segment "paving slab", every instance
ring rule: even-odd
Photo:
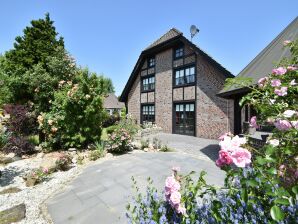
[[[182,173],[186,174],[193,170],[197,173],[203,170],[207,171],[206,179],[208,183],[216,185],[223,185],[224,181],[224,172],[216,167],[214,161],[215,156],[218,152],[217,141],[202,139],[186,136],[171,135],[162,133],[151,137],[158,137],[164,144],[166,141],[169,146],[175,149],[175,152],[157,152],[155,153],[135,152],[115,157],[108,161],[100,162],[91,166],[86,168],[63,192],[50,199],[47,203],[49,212],[52,218],[54,223],[67,223],[74,224],[78,223],[82,224],[86,223],[91,224],[95,223],[100,224],[121,224],[126,223],[125,216],[125,208],[132,195],[132,184],[131,177],[134,176],[141,190],[145,190],[148,176],[152,178],[156,187],[161,190],[163,189],[165,178],[171,174],[171,167],[180,165]],[[183,143],[185,147],[183,150]]]

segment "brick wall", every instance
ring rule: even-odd
[[[220,134],[227,131],[233,131],[233,127],[234,123],[233,114],[234,107],[233,100],[226,100],[216,96],[216,95],[223,87],[225,77],[222,72],[213,65],[201,55],[197,55],[197,63],[196,67],[197,71],[197,83],[196,124],[196,133],[197,137],[217,139]],[[142,96],[142,102],[147,101],[151,102],[155,101],[155,121],[157,126],[162,127],[163,131],[170,133],[172,133],[172,107],[173,103],[172,94],[172,65],[173,61],[172,54],[173,56],[172,49],[168,49],[156,55],[155,80],[155,93],[149,93],[148,97]],[[140,78],[141,74],[140,72],[130,91],[128,98],[128,112],[140,122]],[[174,100],[183,99],[181,95],[184,91],[184,100],[193,99],[195,92],[195,87],[185,87],[183,92],[182,88],[176,89],[173,90]],[[186,45],[185,50],[185,54],[190,54],[195,51]],[[146,67],[146,65],[142,65],[142,69]]]
[[[155,101],[156,125],[163,128],[163,131],[170,133],[172,133],[172,48],[156,55],[156,73],[155,78],[156,82],[155,93]]]

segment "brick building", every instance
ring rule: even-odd
[[[124,102],[127,108],[127,112],[133,116],[139,123],[151,122],[162,128],[164,132],[189,135],[206,138],[216,138],[224,132],[233,130],[233,111],[234,105],[233,100],[220,98],[216,95],[222,88],[226,78],[234,76],[212,58],[183,36],[181,32],[173,28],[154,42],[142,52],[120,97],[120,101]]]

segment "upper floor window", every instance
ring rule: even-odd
[[[152,77],[144,78],[142,80],[142,91],[150,91],[155,89],[155,78],[153,75]]]
[[[195,67],[193,66],[189,67],[176,70],[175,73],[175,85],[177,86],[181,85],[185,85],[190,84],[195,82]]]
[[[174,56],[176,59],[182,57],[184,55],[184,51],[183,47],[178,47],[180,48],[176,48],[174,54]]]
[[[146,123],[150,122],[153,123],[155,122],[155,106],[153,105],[142,105],[142,123]]]
[[[150,67],[150,68],[155,66],[156,60],[155,62],[155,57],[151,57],[153,58],[149,58],[148,63],[148,67]]]

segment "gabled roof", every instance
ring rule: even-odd
[[[191,46],[196,52],[196,53],[200,54],[208,60],[209,60],[209,62],[215,66],[224,73],[227,78],[235,77],[220,64],[217,62],[211,57],[206,53],[199,48],[194,44],[184,37],[182,32],[181,32],[175,28],[172,28],[158,39],[142,51],[138,59],[137,63],[136,63],[127,83],[120,97],[120,101],[125,102],[127,98],[129,91],[135,80],[142,65],[146,58],[147,57],[152,54],[155,54],[163,50],[171,47],[180,42],[186,43],[187,44]]]
[[[120,109],[124,107],[125,106],[124,103],[120,102],[119,101],[115,94],[111,93],[107,95],[104,100],[104,105],[103,103],[104,108],[109,109]]]
[[[168,32],[163,35],[158,39],[148,46],[145,50],[147,50],[156,46],[171,39],[180,35],[182,35],[182,32],[181,32],[175,28],[173,28],[168,31]]]
[[[271,73],[272,69],[285,57],[290,57],[290,52],[289,48],[285,48],[283,44],[284,40],[290,40],[292,41],[298,39],[298,17],[296,17],[276,38],[257,55],[237,76],[252,78],[253,80],[253,84],[256,84],[259,79]],[[228,97],[236,93],[243,92],[244,88],[231,87],[227,90],[221,90],[218,95],[224,97]]]

